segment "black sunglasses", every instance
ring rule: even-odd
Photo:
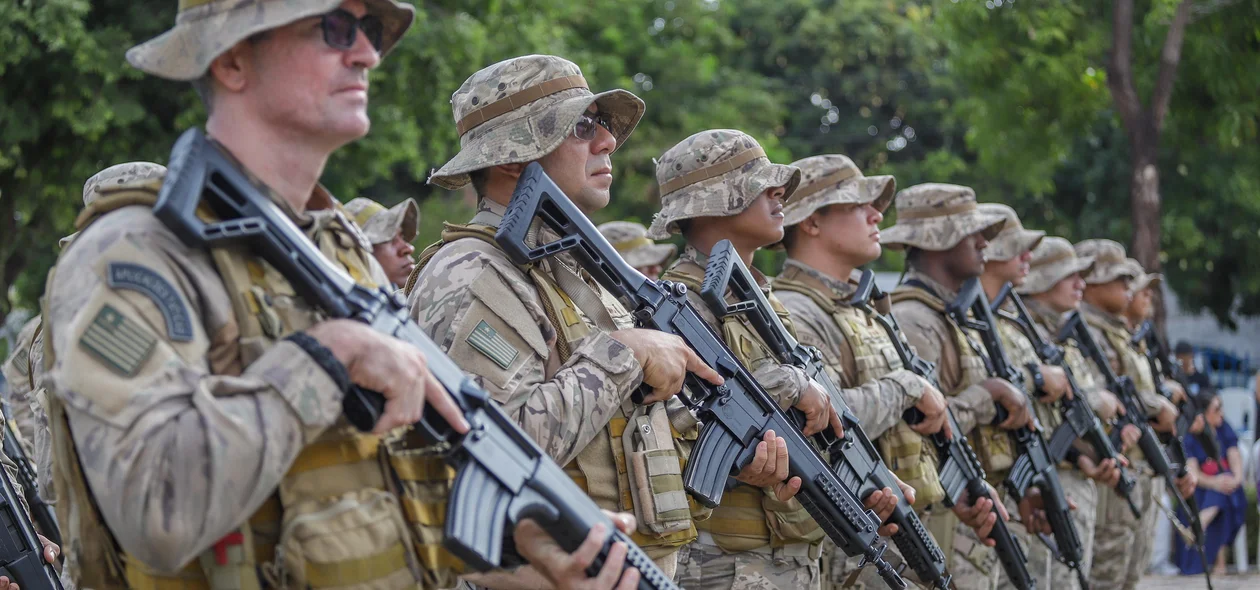
[[[375,50],[380,52],[383,42],[384,25],[378,17],[368,14],[360,18],[344,9],[337,9],[322,15],[321,20],[321,25],[325,42],[331,47],[341,50],[348,50],[353,47],[357,39],[357,33],[361,30]]]
[[[609,116],[604,113],[592,113],[586,112],[581,115],[574,126],[573,132],[574,136],[583,141],[590,141],[595,139],[596,135],[596,126],[602,127],[615,136]]]

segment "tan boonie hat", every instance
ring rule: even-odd
[[[440,169],[432,173],[428,182],[453,190],[470,183],[468,173],[498,165],[531,162],[553,151],[573,130],[579,118],[593,104],[597,104],[601,113],[609,115],[613,134],[619,147],[628,139],[646,109],[643,101],[629,91],[619,89],[593,94],[577,65],[563,58],[546,55],[528,55],[499,62],[477,72],[467,79],[450,98],[460,137],[461,150]]]
[[[407,242],[414,241],[418,232],[419,210],[417,203],[410,197],[388,209],[373,200],[360,197],[352,200],[345,205],[345,209],[373,245],[391,241],[398,233]]]
[[[984,252],[986,260],[1007,261],[1034,249],[1045,236],[1045,232],[1038,230],[1028,230],[1024,228],[1013,208],[1003,204],[995,203],[980,203],[977,209],[983,213],[1001,216],[1005,221],[1001,230],[995,237],[990,239],[989,243]]]
[[[1087,274],[1094,263],[1094,258],[1090,256],[1079,257],[1069,241],[1060,237],[1052,236],[1044,238],[1033,250],[1030,265],[1030,271],[1022,287],[1018,289],[1018,293],[1032,295],[1044,293],[1050,290],[1061,281],[1076,273]]]
[[[890,175],[866,177],[849,157],[842,155],[820,155],[803,159],[791,164],[801,170],[802,178],[791,205],[784,208],[784,226],[788,227],[800,223],[820,208],[834,204],[871,204],[882,213],[891,204],[895,191],[895,179]]]
[[[339,7],[343,0],[179,0],[175,26],[158,36],[128,50],[125,56],[131,65],[147,73],[166,79],[188,81],[202,77],[215,58],[239,42],[257,33],[286,25],[301,19],[327,13]],[[368,13],[377,16],[383,25],[381,56],[388,54],[412,23],[414,16],[414,6],[392,0],[364,0]]]
[[[1136,293],[1151,287],[1157,288],[1162,282],[1162,274],[1156,273],[1147,273],[1145,267],[1137,260],[1133,258],[1127,258],[1126,263],[1135,273],[1135,279],[1130,288],[1132,292]]]
[[[699,132],[689,137],[665,152],[657,162],[656,175],[660,190],[662,209],[656,214],[647,236],[654,239],[664,239],[679,231],[676,221],[693,218],[716,216],[732,216],[743,212],[768,188],[784,186],[786,193],[783,199],[785,206],[793,201],[801,176],[800,170],[794,166],[774,164],[767,158],[763,149],[753,137],[737,130],[719,129]]]
[[[642,267],[657,265],[663,266],[676,252],[676,246],[672,244],[656,244],[650,239],[646,237],[646,229],[642,224],[624,221],[615,221],[601,224],[598,228],[601,233],[631,266]]]
[[[136,161],[114,165],[104,169],[92,176],[85,182],[82,195],[83,203],[85,208],[109,192],[111,188],[138,182],[164,177],[167,171],[166,167],[159,164],[143,161]],[[59,239],[59,247],[64,248],[77,234],[77,232]]]
[[[1135,269],[1126,262],[1126,253],[1124,247],[1118,242],[1108,239],[1090,239],[1075,244],[1074,249],[1077,255],[1081,257],[1093,256],[1094,260],[1094,267],[1083,277],[1088,285],[1094,285],[1107,283],[1123,277],[1136,278],[1143,272],[1139,269]]]
[[[1000,216],[979,210],[974,191],[970,187],[940,183],[925,183],[904,189],[896,195],[894,203],[897,210],[896,224],[881,231],[881,241],[887,248],[896,249],[912,247],[930,251],[942,251],[951,249],[968,236],[981,231],[986,240],[993,240],[1004,226],[1005,219]]]

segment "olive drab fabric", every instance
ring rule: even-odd
[[[51,399],[58,488],[69,491],[70,501],[57,505],[70,545],[84,554],[82,586],[96,588],[129,587],[147,589],[198,587],[235,590],[296,584],[317,588],[369,587],[380,588],[442,587],[452,585],[460,564],[440,548],[443,510],[451,474],[435,456],[391,454],[390,446],[377,437],[360,433],[338,418],[330,427],[311,431],[271,493],[249,519],[176,574],[153,567],[138,556],[119,550],[112,534],[125,532],[121,522],[107,528],[98,507],[114,500],[90,492],[85,470],[97,470],[99,458],[76,452],[78,440],[92,433],[74,431],[68,411],[92,411],[78,399],[76,381],[58,375],[59,395]],[[321,314],[308,306],[277,270],[238,246],[217,248],[189,262],[211,279],[220,281],[222,299],[209,292],[206,313],[228,321],[217,333],[186,336],[170,330],[181,318],[164,314],[168,337],[176,351],[185,338],[204,339],[207,374],[230,381],[250,378],[255,368],[279,358],[280,339],[321,321]],[[155,202],[160,178],[117,187],[86,210],[79,220],[80,237],[64,252],[57,276],[64,277],[82,261],[75,257],[78,244],[97,242],[109,227],[124,223],[135,231],[170,235],[145,206]],[[294,217],[325,256],[341,265],[356,281],[371,287],[385,280],[362,237],[336,205]],[[131,315],[125,299],[108,299],[104,307],[118,324],[127,325],[134,343],[150,337],[138,323],[127,324]],[[50,274],[51,318],[56,338],[74,334],[55,327],[62,313],[58,308],[59,279]],[[109,336],[94,323],[79,346],[101,347]],[[56,344],[62,358],[47,357],[49,366],[65,364],[68,346]],[[138,255],[131,270],[145,269],[150,260]],[[172,312],[169,292],[163,299],[163,311]],[[151,270],[150,283],[168,279]],[[433,486],[410,486],[417,476]],[[112,356],[114,367],[130,357]],[[339,407],[317,411],[340,415]],[[306,387],[328,387],[315,381]],[[424,520],[437,514],[438,522]]]

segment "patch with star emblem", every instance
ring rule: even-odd
[[[469,335],[466,340],[472,347],[485,355],[503,369],[507,369],[520,353],[510,344],[493,328],[485,320],[481,320]]]
[[[157,338],[137,323],[129,319],[110,305],[105,304],[79,339],[79,345],[112,371],[124,377],[133,377],[153,352]]]

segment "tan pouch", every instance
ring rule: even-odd
[[[685,531],[691,527],[691,517],[688,497],[683,488],[680,456],[675,444],[665,404],[658,403],[648,406],[636,406],[630,415],[622,439],[635,514],[640,532],[644,534],[663,535]]]
[[[773,532],[774,538],[787,543],[804,542],[814,543],[819,542],[825,536],[824,532],[808,513],[796,498],[792,498],[785,502],[778,500],[770,489],[763,489],[762,507],[765,511],[766,523]]]
[[[327,499],[302,502],[285,510],[280,541],[275,562],[264,569],[264,575],[275,587],[346,588],[381,590],[415,588],[419,579],[413,568],[412,549],[405,523],[396,499],[392,494],[378,489],[365,488]]]

